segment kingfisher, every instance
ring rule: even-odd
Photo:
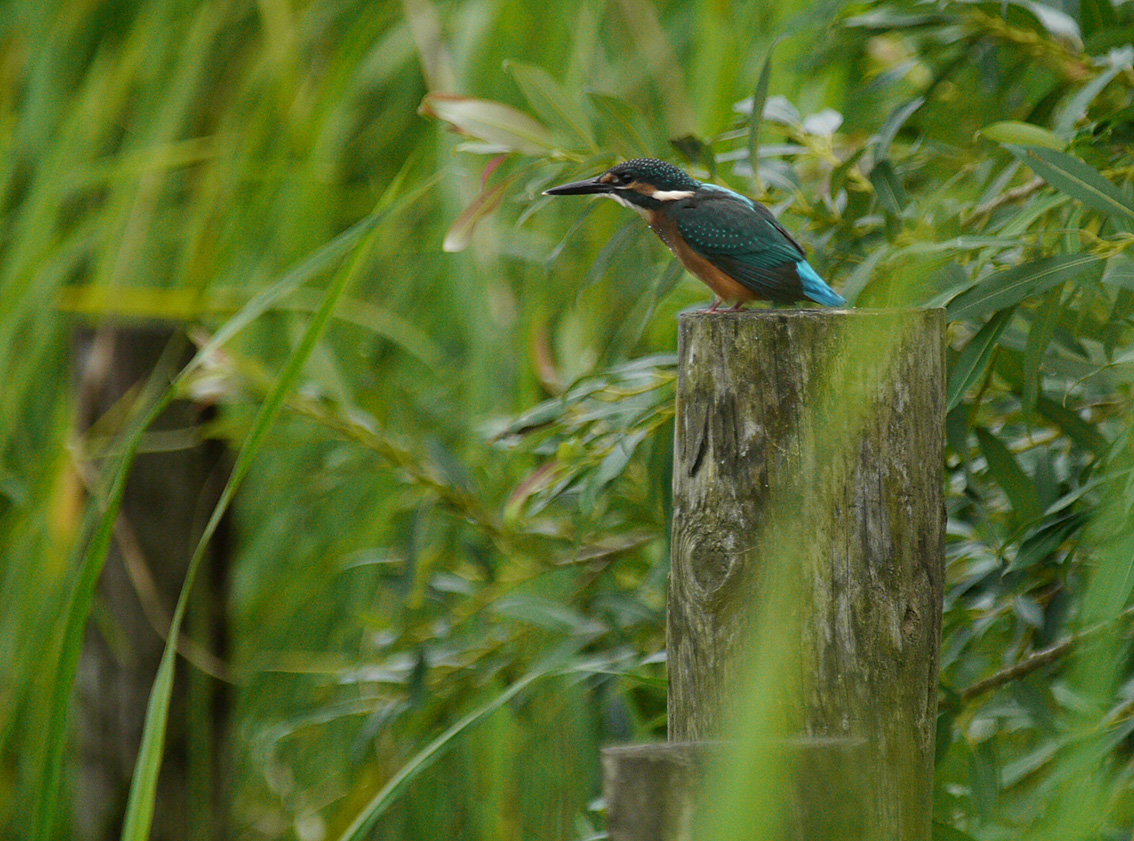
[[[722,302],[733,302],[730,312],[738,310],[749,300],[761,299],[784,305],[808,301],[831,307],[845,306],[846,300],[831,289],[806,260],[804,250],[765,206],[727,188],[697,181],[675,165],[652,158],[641,158],[620,163],[592,178],[565,184],[544,191],[545,196],[600,194],[638,212],[688,271],[707,285],[716,296],[708,311],[715,312]]]

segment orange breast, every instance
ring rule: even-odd
[[[650,211],[648,218],[650,226],[670,249],[688,271],[708,286],[721,301],[738,303],[755,299],[758,295],[732,278],[707,260],[694,252],[680,235],[673,220],[659,211]]]

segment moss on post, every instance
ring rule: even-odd
[[[861,837],[925,841],[929,830],[943,577],[944,318],[942,310],[861,311],[769,310],[734,314],[686,314],[681,317],[674,473],[673,553],[668,616],[670,740],[720,739],[735,702],[743,704],[750,659],[743,652],[763,621],[774,623],[791,655],[781,658],[776,682],[785,689],[785,719],[801,737],[865,739],[871,761],[830,771],[871,775]]]

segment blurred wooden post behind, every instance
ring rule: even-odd
[[[99,583],[98,603],[87,631],[76,680],[73,720],[79,749],[73,777],[75,837],[99,841],[119,838],[149,696],[189,559],[228,475],[231,460],[224,445],[200,434],[207,408],[176,400],[154,424],[150,442],[141,449],[130,471],[113,543]],[[225,672],[228,542],[222,526],[198,578],[179,651],[193,663],[179,663],[151,838],[163,841],[209,841],[229,837],[222,776],[226,765],[228,687],[215,677]],[[124,410],[174,341],[183,343],[185,352],[167,361],[179,366],[191,357],[188,341],[166,328],[106,327],[78,330],[74,343],[77,427],[101,446],[127,414]],[[98,481],[92,472],[84,481]]]
[[[779,668],[770,681],[784,695],[781,716],[793,734],[782,745],[789,764],[781,823],[782,839],[921,841],[929,840],[943,577],[944,318],[942,310],[858,311],[766,310],[739,314],[686,314],[681,317],[674,468],[673,541],[668,613],[669,739],[680,744],[732,737],[727,725],[748,706],[769,701],[751,696],[751,670]],[[691,838],[692,817],[713,792],[699,790],[701,776],[689,745],[650,746],[651,758],[610,750],[603,756],[609,824],[613,841]],[[682,802],[635,817],[633,804],[671,796]],[[755,658],[747,653],[751,642],[764,646]],[[751,780],[754,791],[769,781]]]

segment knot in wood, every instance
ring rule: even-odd
[[[681,544],[679,557],[686,559],[696,591],[691,595],[703,602],[715,602],[725,593],[733,590],[732,581],[739,567],[745,547],[741,546],[736,530],[725,527],[714,527],[702,523],[676,533],[677,540]]]

